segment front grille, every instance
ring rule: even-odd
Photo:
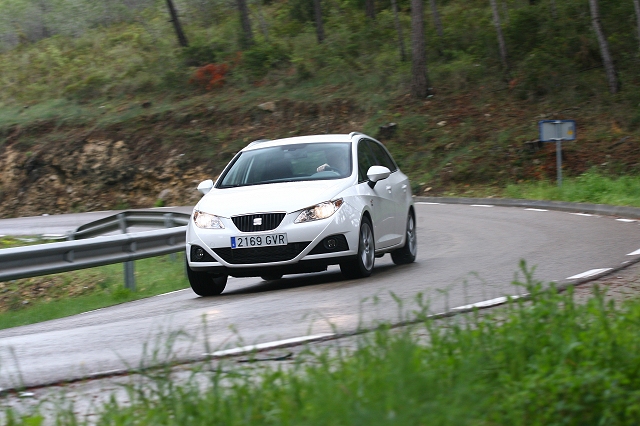
[[[235,226],[242,232],[251,232],[268,231],[277,228],[284,218],[286,213],[261,213],[259,214],[252,214],[232,217],[232,220]],[[254,225],[255,219],[259,219],[262,223],[259,225]]]
[[[241,249],[221,248],[213,248],[215,253],[228,263],[233,264],[250,264],[275,262],[291,260],[303,251],[311,242],[298,242],[280,246],[262,247]]]

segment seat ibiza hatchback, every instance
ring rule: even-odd
[[[415,261],[417,249],[416,223],[409,180],[400,170],[387,150],[380,142],[361,133],[305,136],[274,140],[253,142],[235,155],[216,181],[206,180],[197,187],[204,195],[195,207],[186,234],[187,273],[192,288],[199,296],[219,295],[225,288],[228,276],[241,277],[259,276],[266,280],[276,280],[287,274],[324,271],[330,265],[338,265],[347,278],[368,277],[372,272],[376,258],[389,252],[397,265]]]

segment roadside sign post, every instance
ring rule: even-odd
[[[556,142],[557,183],[560,188],[562,185],[562,140],[576,140],[576,125],[574,120],[543,120],[538,122],[539,126],[540,141],[545,142]]]

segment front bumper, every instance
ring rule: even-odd
[[[259,276],[267,274],[285,274],[322,271],[329,265],[336,264],[353,257],[357,254],[360,216],[357,212],[345,203],[331,218],[304,223],[294,224],[299,212],[287,214],[279,225],[271,231],[242,233],[229,218],[221,218],[226,229],[199,229],[191,221],[187,229],[187,239],[186,250],[189,267],[196,271],[207,271],[217,274],[227,274],[233,276]],[[288,244],[283,246],[262,247],[235,249],[231,249],[231,237],[254,235],[283,234],[287,235]]]

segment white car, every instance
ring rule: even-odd
[[[226,167],[215,183],[210,179],[199,184],[198,190],[205,194],[195,207],[186,234],[187,273],[192,289],[200,296],[219,295],[225,288],[228,276],[241,277],[259,276],[266,280],[276,280],[287,274],[324,271],[328,265],[338,265],[346,278],[368,277],[372,272],[376,258],[390,253],[395,264],[413,263],[417,254],[416,223],[409,180],[400,170],[385,147],[378,141],[361,133],[353,132],[349,134],[305,136],[251,143],[237,154]]]

